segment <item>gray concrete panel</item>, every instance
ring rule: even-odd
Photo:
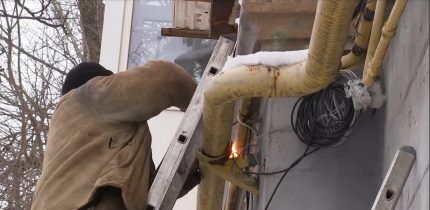
[[[403,190],[403,194],[398,203],[396,209],[409,210],[429,210],[429,59],[429,0],[410,0],[399,23],[396,36],[393,39],[391,44],[383,66],[383,80],[387,97],[387,103],[377,115],[383,128],[379,132],[384,138],[381,147],[381,152],[383,155],[383,169],[382,167],[379,181],[382,183],[383,177],[387,171],[393,157],[397,149],[404,145],[409,145],[414,147],[417,152],[417,158],[408,180]]]
[[[429,0],[410,0],[400,21],[396,35],[393,39],[384,63],[382,74],[382,83],[387,96],[387,100],[384,106],[373,114],[369,111],[363,114],[358,125],[348,140],[337,147],[324,149],[312,155],[305,159],[287,175],[275,196],[269,209],[304,210],[357,210],[370,209],[379,188],[397,149],[405,145],[413,146],[417,152],[417,159],[406,184],[396,209],[407,210],[429,210],[429,26]],[[261,113],[262,118],[260,131],[264,133],[275,131],[264,136],[259,140],[260,150],[260,171],[271,171],[285,168],[304,152],[305,146],[296,137],[290,127],[290,114],[295,98],[288,99],[268,99],[267,103],[262,108]],[[253,204],[251,209],[263,209],[281,175],[260,176],[260,197],[252,197]]]

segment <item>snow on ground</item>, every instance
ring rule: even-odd
[[[229,56],[223,68],[223,69],[227,69],[238,66],[243,65],[258,65],[273,66],[290,65],[298,63],[306,59],[308,54],[308,50],[306,49],[304,50],[293,51],[277,52],[270,52],[264,51],[258,52],[254,54],[245,55],[241,55],[234,57]]]

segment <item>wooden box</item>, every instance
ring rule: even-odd
[[[218,39],[220,35],[236,33],[236,26],[228,22],[233,10],[234,0],[175,0],[174,3],[173,28],[161,28],[161,34],[167,36],[191,37],[198,38],[205,38]]]

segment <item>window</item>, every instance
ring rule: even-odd
[[[168,60],[177,63],[186,69],[198,82],[202,74],[210,57],[216,42],[215,40],[193,38],[173,37],[162,36],[160,30],[163,28],[172,27],[173,9],[173,0],[143,0],[134,2],[130,40],[128,62],[128,68],[145,64],[148,60],[159,59]]]

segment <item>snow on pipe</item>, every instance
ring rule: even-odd
[[[393,37],[394,37],[398,23],[407,3],[407,0],[396,0],[394,5],[388,18],[382,29],[382,35],[373,54],[368,55],[369,58],[366,58],[366,62],[365,67],[363,74],[363,83],[367,86],[371,86],[379,75],[382,64],[390,42]]]
[[[358,27],[352,50],[348,54],[343,56],[341,60],[341,68],[344,69],[350,68],[359,62],[361,57],[365,53],[369,43],[369,37],[371,32],[372,26],[376,5],[376,0],[368,1],[359,19]]]
[[[239,99],[253,97],[280,97],[301,96],[315,92],[323,88],[333,81],[338,73],[344,45],[354,9],[359,1],[341,0],[319,0],[308,53],[305,60],[297,63],[293,62],[277,67],[261,65],[246,66],[242,65],[223,70],[215,76],[205,93],[205,101],[203,118],[204,126],[204,140],[201,152],[206,155],[213,158],[226,156],[228,154],[231,131],[231,123],[233,116],[234,102]],[[210,166],[201,165],[202,177],[198,193],[198,210],[216,210],[221,209],[224,186],[224,180],[208,170]]]

